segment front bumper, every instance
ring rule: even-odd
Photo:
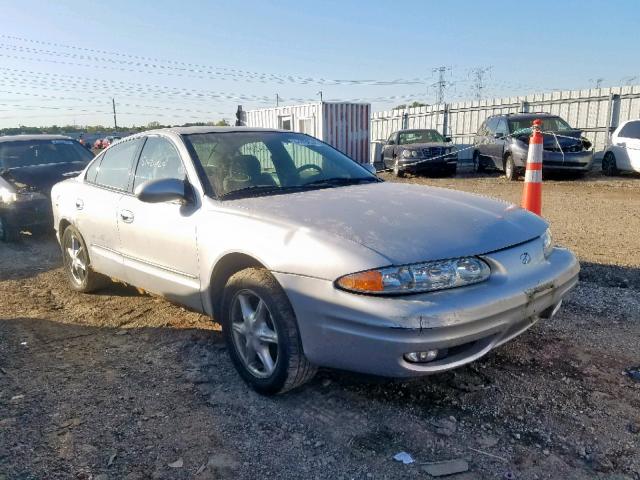
[[[47,227],[52,225],[53,217],[51,204],[49,198],[40,198],[36,199],[0,205],[0,214],[8,226],[15,229],[27,229],[36,227]]]
[[[331,281],[273,272],[287,293],[297,317],[305,354],[312,363],[322,366],[391,377],[404,377],[431,374],[455,368],[481,357],[495,347],[522,333],[541,318],[548,318],[578,280],[579,264],[570,250],[555,248],[549,259],[530,266],[529,271],[514,278],[507,274],[509,262],[513,263],[514,249],[533,252],[538,246],[533,242],[482,257],[492,266],[492,277],[483,283],[456,289],[399,297],[378,297],[353,294],[336,289]],[[404,353],[448,348],[448,355],[428,363],[411,363],[404,359]]]
[[[564,153],[543,150],[543,171],[563,171],[586,172],[591,170],[593,162],[593,151],[571,152]],[[522,167],[526,167],[527,156],[527,152],[521,152],[516,159],[516,165]]]
[[[408,172],[439,171],[453,168],[459,163],[456,155],[434,159],[402,159],[398,160],[398,166],[401,171]]]

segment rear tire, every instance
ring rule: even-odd
[[[617,167],[615,156],[612,152],[607,152],[604,157],[602,163],[602,172],[607,176],[614,176],[619,174],[619,171]]]
[[[232,362],[240,375],[246,383],[259,393],[267,395],[280,394],[296,388],[309,381],[315,374],[317,369],[305,358],[295,315],[285,292],[271,273],[264,269],[248,268],[233,275],[228,281],[224,291],[222,311],[222,324],[223,334]]]
[[[74,226],[68,226],[63,233],[61,242],[63,258],[64,270],[70,287],[77,292],[88,293],[104,287],[110,283],[109,278],[96,272],[91,267],[90,260],[86,244],[79,231]]]
[[[505,178],[510,181],[516,181],[518,178],[518,174],[512,157],[509,153],[505,158],[504,163],[504,170]]]

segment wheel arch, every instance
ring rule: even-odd
[[[248,254],[241,252],[229,252],[219,258],[212,269],[209,279],[209,286],[207,290],[207,299],[210,304],[210,310],[215,320],[220,318],[220,309],[222,306],[222,298],[225,286],[229,278],[236,273],[247,268],[262,268],[267,269],[263,262]]]

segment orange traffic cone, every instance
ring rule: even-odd
[[[541,215],[542,199],[542,170],[543,148],[543,136],[540,130],[542,123],[540,119],[533,120],[532,132],[529,143],[525,177],[525,182],[522,200],[522,207],[538,215]]]

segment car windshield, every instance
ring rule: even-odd
[[[228,132],[193,134],[184,135],[185,141],[197,158],[203,169],[215,195],[219,198],[235,198],[243,196],[276,194],[305,189],[322,188],[379,181],[376,177],[356,162],[332,147],[312,137],[303,134],[276,132]]]
[[[542,131],[561,131],[574,130],[569,124],[559,117],[541,117],[542,123]],[[537,117],[528,117],[530,118],[508,120],[510,133],[514,134],[530,132],[533,120]]]
[[[0,142],[0,168],[6,169],[26,167],[39,165],[69,163],[74,162],[82,162],[87,163],[94,157],[89,151],[77,142],[73,140],[61,139],[34,140],[27,140]]]
[[[435,130],[414,130],[410,131],[400,132],[399,137],[399,145],[415,144],[424,143],[440,143],[445,141],[443,136]]]

